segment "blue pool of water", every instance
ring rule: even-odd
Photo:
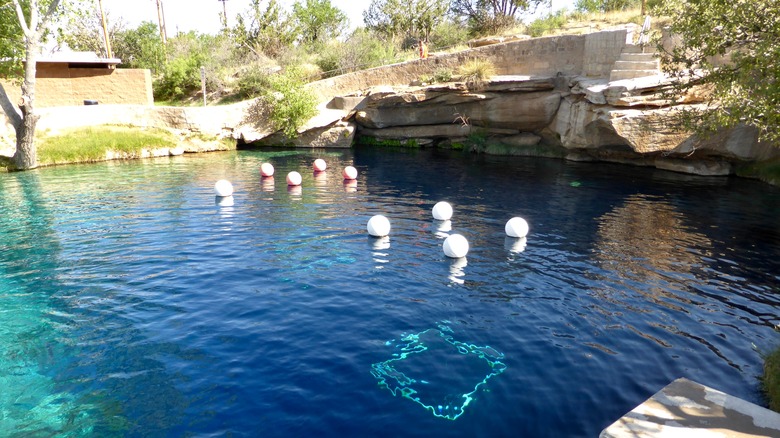
[[[0,176],[0,436],[476,436],[591,437],[675,378],[686,377],[760,404],[759,380],[762,352],[780,344],[780,197],[778,188],[746,179],[693,177],[642,168],[522,158],[499,158],[437,151],[358,149],[346,151],[250,151],[52,168]],[[440,247],[448,232],[467,236],[472,248],[466,260],[447,260]],[[532,230],[524,245],[504,236],[504,224],[512,215],[526,217]],[[366,222],[374,214],[385,214],[393,223],[389,242],[367,237]],[[224,177],[236,187],[233,207],[217,207],[213,185]],[[439,200],[449,201],[456,211],[449,227],[432,220],[431,207]],[[417,396],[406,397],[381,382],[383,376],[394,385],[411,378]],[[349,163],[361,171],[356,186],[344,185],[339,170]],[[300,191],[288,189],[283,178],[291,170],[300,171],[305,181]],[[273,185],[261,179],[259,165],[270,160],[278,170]],[[329,161],[327,173],[316,178],[309,169],[317,156]],[[473,391],[465,408],[461,395]]]

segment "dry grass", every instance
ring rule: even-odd
[[[490,60],[474,58],[468,61],[460,67],[458,72],[461,80],[466,83],[467,87],[474,89],[481,88],[485,83],[488,80],[495,75],[495,66]]]

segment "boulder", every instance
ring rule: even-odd
[[[277,132],[251,142],[255,146],[286,146],[320,148],[347,148],[351,147],[355,136],[356,126],[353,122],[343,121],[338,121],[329,126],[313,128],[302,133],[295,138],[289,139],[280,132]]]
[[[681,173],[692,174],[703,176],[726,176],[732,174],[732,165],[726,161],[703,160],[684,159],[662,158],[658,158],[655,162],[655,167],[659,169],[672,171]]]

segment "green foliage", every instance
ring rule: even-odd
[[[165,48],[162,43],[157,25],[149,21],[144,21],[136,29],[122,30],[115,33],[112,45],[114,56],[122,60],[120,67],[127,68],[137,68],[150,69],[153,74],[158,74],[163,71],[165,64]]]
[[[348,25],[348,18],[341,10],[333,6],[329,0],[305,0],[305,5],[300,1],[296,1],[293,5],[293,19],[301,42],[305,44],[317,44],[338,37]]]
[[[481,88],[491,77],[495,75],[495,66],[490,60],[474,58],[468,61],[459,68],[460,79],[466,83],[467,87],[474,89]]]
[[[175,147],[178,143],[177,138],[170,132],[158,129],[144,130],[146,129],[112,127],[94,127],[71,130],[57,136],[45,137],[41,140],[39,147],[39,162],[43,165],[48,165],[79,162],[101,161],[106,159],[106,153],[110,151],[138,154],[144,149],[167,147]]]
[[[496,1],[474,0],[453,0],[451,10],[457,17],[465,19],[468,23],[471,36],[482,36],[495,34],[512,27],[516,24],[516,15],[521,12],[532,11],[541,4],[546,3],[548,0],[514,0]]]
[[[21,77],[22,71],[21,57],[23,56],[23,41],[21,37],[22,33],[21,29],[15,15],[13,8],[7,5],[4,7],[0,7],[0,77]]]
[[[776,0],[667,0],[658,8],[661,14],[675,18],[671,22],[671,32],[679,37],[680,43],[669,52],[662,51],[662,62],[666,73],[678,79],[673,98],[683,96],[695,85],[711,90],[710,99],[704,107],[685,112],[681,120],[684,126],[704,136],[711,134],[722,128],[744,124],[758,128],[760,139],[775,143],[780,142],[780,49],[780,10]]]
[[[288,138],[293,138],[297,136],[297,130],[316,114],[316,100],[310,91],[305,88],[304,73],[298,67],[290,67],[283,73],[268,76],[268,88],[264,89],[261,95],[249,109],[247,117],[249,121],[257,125],[261,125],[265,122],[269,123],[275,130],[280,131]]]
[[[102,17],[98,8],[91,8],[87,10],[80,10],[78,14],[69,15],[57,29],[57,41],[60,46],[66,46],[75,51],[85,51],[95,53],[99,56],[107,57],[105,42],[102,25]],[[113,20],[107,10],[105,13],[108,31],[109,41],[112,47],[112,52],[116,52],[114,48],[117,44],[117,35],[127,32],[124,24],[121,20]],[[87,6],[81,3],[82,7]]]
[[[413,39],[418,40],[428,40],[432,31],[438,24],[443,22],[449,7],[449,1],[445,0],[372,0],[368,8],[363,12],[364,23],[368,29],[373,30],[393,40]]]
[[[457,22],[451,20],[447,20],[436,25],[432,30],[430,36],[430,44],[429,49],[433,51],[436,50],[442,50],[454,47],[466,43],[470,37],[468,28]]]
[[[244,98],[250,98],[260,96],[264,90],[268,89],[270,86],[269,76],[274,73],[266,69],[258,68],[251,68],[243,71],[237,82],[237,93]]]
[[[780,412],[780,347],[765,357],[764,368],[764,373],[761,380],[762,389],[767,397],[769,404],[769,408],[777,412]]]
[[[261,7],[260,0],[252,0],[248,11],[237,16],[236,25],[228,31],[235,44],[239,56],[253,55],[257,57],[263,55],[274,58],[279,56],[294,43],[297,37],[293,20],[285,12],[277,0],[269,0],[265,8]]]
[[[578,0],[575,4],[575,8],[580,11],[592,13],[601,12],[607,12],[627,9],[637,7],[641,5],[641,0]]]
[[[326,77],[334,76],[350,72],[403,61],[403,54],[397,46],[389,43],[374,32],[358,27],[345,42],[333,41],[322,47],[316,62]]]
[[[553,14],[549,14],[530,23],[527,30],[532,37],[538,37],[555,30],[562,28],[567,23],[567,17],[564,10],[560,10]]]
[[[773,185],[780,186],[780,160],[773,160],[763,162],[744,164],[737,167],[736,172],[738,176],[750,178],[755,178]]]
[[[428,76],[422,76],[419,81],[430,84],[437,83],[444,83],[452,81],[453,77],[453,74],[451,70],[444,68],[438,68],[432,75]]]
[[[154,82],[154,90],[155,98],[166,100],[181,100],[192,92],[201,89],[201,77],[200,68],[205,67],[207,89],[216,89],[222,86],[222,76],[218,73],[233,62],[229,55],[226,35],[207,35],[190,32],[180,34],[168,40],[168,54],[169,60],[164,66],[162,72]]]

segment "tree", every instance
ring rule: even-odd
[[[755,127],[759,133],[759,139],[776,143],[780,141],[780,0],[665,0],[658,11],[665,16],[676,17],[671,23],[670,32],[680,41],[671,50],[659,45],[665,72],[676,78],[675,96],[683,96],[695,86],[709,91],[709,101],[703,106],[683,111],[681,121],[685,127],[704,135],[741,124]]]
[[[251,0],[250,8],[245,13],[237,15],[237,23],[230,32],[240,52],[250,52],[256,56],[264,54],[270,57],[275,57],[281,54],[284,50],[295,42],[297,36],[292,22],[276,0],[269,0],[264,9],[261,5],[261,0]]]
[[[345,29],[348,23],[348,19],[342,11],[331,4],[330,0],[305,0],[305,5],[298,1],[293,4],[293,16],[301,42],[308,44],[319,43],[332,38],[338,37]]]
[[[539,5],[548,1],[546,0],[453,0],[451,8],[454,14],[467,20],[472,34],[479,35],[493,33],[510,27],[514,25],[517,13],[535,8]]]
[[[122,30],[112,34],[112,45],[115,56],[123,61],[120,67],[131,68],[141,68],[150,69],[155,76],[164,70],[166,58],[165,48],[159,36],[159,32],[158,25],[150,21],[144,21],[135,29]]]
[[[61,0],[10,0],[0,0],[0,23],[11,38],[10,40],[0,40],[0,45],[4,46],[3,55],[10,55],[10,63],[24,56],[24,77],[21,87],[21,98],[17,108],[10,100],[4,88],[0,84],[0,106],[13,125],[16,135],[16,150],[13,157],[15,167],[20,170],[31,169],[37,167],[37,152],[35,144],[35,129],[39,116],[34,109],[36,66],[47,27],[58,10]]]
[[[86,51],[95,53],[100,56],[107,57],[105,42],[102,27],[102,17],[98,8],[91,8],[77,15],[71,15],[63,27],[57,29],[57,40],[59,45],[64,45],[73,50],[78,51]],[[117,36],[126,32],[125,25],[121,19],[115,21],[111,19],[110,13],[105,13],[106,19],[109,24],[108,29],[109,38],[112,48],[116,46]]]
[[[445,0],[372,0],[368,8],[363,12],[364,22],[367,27],[391,38],[412,38],[420,40],[428,40],[431,32],[434,27],[445,19],[449,8],[449,1]]]

